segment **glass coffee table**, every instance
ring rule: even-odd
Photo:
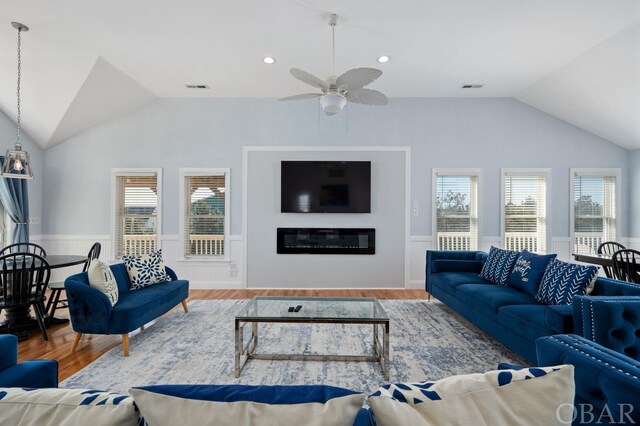
[[[389,316],[376,298],[346,298],[258,296],[250,300],[235,317],[235,378],[239,377],[244,366],[249,359],[323,361],[360,361],[380,363],[385,381],[389,379]],[[375,355],[275,354],[254,353],[258,343],[258,323],[270,323],[369,324],[373,325],[373,347]],[[245,345],[243,336],[244,327],[251,322],[251,335]],[[290,308],[302,307],[297,311],[290,312]]]

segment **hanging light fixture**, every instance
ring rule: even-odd
[[[17,56],[18,62],[17,95],[17,136],[14,150],[8,149],[4,161],[2,172],[2,177],[9,178],[33,179],[32,171],[29,153],[23,150],[20,141],[21,111],[20,85],[21,75],[21,32],[30,30],[27,26],[17,22],[11,22],[11,25],[18,30]]]

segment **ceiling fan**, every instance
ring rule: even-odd
[[[325,114],[331,116],[341,111],[348,102],[371,105],[386,105],[389,101],[384,94],[376,90],[364,89],[366,85],[370,84],[382,75],[382,71],[372,68],[353,68],[336,78],[335,71],[335,28],[338,16],[330,13],[328,21],[332,29],[332,76],[324,80],[297,68],[291,68],[290,73],[298,80],[320,89],[322,93],[308,93],[281,98],[280,101],[291,101],[318,98]]]

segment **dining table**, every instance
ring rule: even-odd
[[[609,267],[613,267],[613,262],[611,254],[586,253],[574,253],[573,256],[575,260],[580,262],[589,263],[601,266]]]
[[[29,330],[38,327],[36,319],[31,314],[31,305],[7,308],[3,309],[4,315],[4,322],[0,324],[0,334],[4,334],[8,333],[15,334],[19,340],[25,340],[29,338]],[[50,269],[56,269],[70,267],[85,264],[88,259],[86,255],[48,255],[45,257]],[[52,318],[45,318],[45,322],[46,326],[53,324],[64,322],[68,322],[68,320]]]

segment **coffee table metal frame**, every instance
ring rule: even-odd
[[[322,318],[289,316],[285,317],[245,318],[239,318],[235,316],[235,377],[239,378],[243,368],[249,359],[275,360],[312,361],[336,361],[379,362],[383,371],[384,380],[389,380],[389,335],[390,329],[389,318],[384,319],[362,318]],[[338,324],[371,324],[373,328],[373,347],[375,355],[344,355],[322,354],[289,354],[275,353],[271,354],[255,353],[254,351],[258,344],[258,323],[291,323]],[[288,300],[292,302],[317,299],[336,300],[335,298],[283,297],[273,297],[273,299]],[[245,345],[244,341],[244,326],[251,322],[251,336]],[[361,300],[376,300],[369,298],[353,298],[352,301]],[[348,301],[348,298],[342,298],[338,300]],[[268,297],[257,297],[263,299]]]

